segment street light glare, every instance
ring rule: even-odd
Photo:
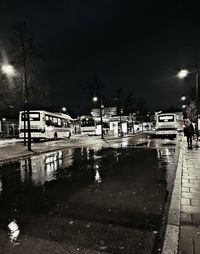
[[[11,77],[15,75],[15,70],[13,66],[9,64],[4,64],[6,65],[2,65],[1,69],[3,73],[7,75],[9,77]]]
[[[182,105],[182,108],[186,108],[186,105]]]
[[[184,69],[180,71],[179,70],[178,76],[181,80],[182,79],[186,77],[188,75],[189,71],[185,69]]]
[[[186,100],[186,96],[182,96],[181,98],[181,102],[182,101]]]
[[[66,110],[66,107],[62,107],[62,111],[65,112],[66,112],[67,108]]]
[[[93,97],[93,101],[95,102],[99,99],[96,97],[97,96]]]

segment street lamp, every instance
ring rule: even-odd
[[[121,136],[123,136],[122,127],[122,121],[121,117],[123,113],[123,109],[121,107],[120,112],[120,126],[121,132]]]
[[[132,132],[134,135],[134,118],[136,114],[137,113],[133,113],[131,114],[132,124]]]
[[[190,72],[186,69],[191,69],[195,71],[195,78],[196,94],[196,120],[197,132],[199,131],[198,124],[198,110],[199,106],[198,101],[198,94],[199,78],[199,64],[194,64],[196,65],[192,65],[186,66],[180,70],[179,74],[178,72],[178,77],[181,79],[185,78]]]
[[[185,101],[186,100],[186,96],[182,96],[181,99],[181,101]]]
[[[178,76],[181,80],[182,79],[186,77],[189,73],[189,71],[187,69],[183,69],[179,71]]]
[[[65,112],[64,113],[67,111],[66,107],[62,107],[61,110],[61,112]]]
[[[3,73],[9,78],[14,77],[16,73],[16,72],[13,66],[9,64],[2,64],[1,69],[2,73]]]
[[[23,95],[24,113],[24,145],[26,145],[26,135],[25,131],[26,125],[25,120],[27,119],[28,140],[28,150],[31,151],[31,139],[30,122],[30,116],[28,92],[27,79],[26,66],[26,62],[23,67],[24,67],[24,73],[23,90]],[[9,78],[13,78],[17,73],[14,67],[11,65],[7,63],[1,65],[1,69],[2,73],[3,73]],[[26,106],[26,110],[25,112],[25,108]]]
[[[103,124],[102,111],[104,107],[104,105],[102,103],[102,99],[100,99],[99,102],[100,117],[101,125],[101,139],[105,138],[104,137],[103,130]],[[96,97],[93,97],[93,101],[96,102],[98,101],[98,97],[94,96]]]

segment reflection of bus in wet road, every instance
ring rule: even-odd
[[[0,180],[1,184],[0,199],[0,242],[6,254],[16,244],[13,248],[17,248],[28,254],[31,247],[33,254],[44,253],[54,253],[55,248],[61,254],[68,253],[68,249],[73,253],[97,253],[101,252],[108,253],[152,253],[161,224],[168,185],[169,174],[173,174],[173,159],[175,148],[146,149],[142,148],[116,148],[94,149],[85,147],[68,150],[61,150],[44,154],[9,164],[0,166]],[[16,239],[13,238],[13,231],[16,231]]]
[[[49,182],[56,179],[56,172],[61,168],[66,168],[72,165],[73,163],[73,159],[71,158],[73,150],[71,149],[70,149],[62,151],[62,150],[47,153],[43,155],[35,156],[20,161],[21,178],[22,182],[26,182],[28,178],[33,184],[38,185],[42,185],[46,182]]]

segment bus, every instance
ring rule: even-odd
[[[177,134],[177,118],[176,114],[172,113],[161,113],[156,115],[156,135],[159,136],[167,136],[175,138]]]
[[[46,139],[68,138],[70,138],[70,137],[73,132],[73,119],[68,115],[61,113],[53,113],[42,110],[30,110],[29,116],[30,120],[31,139],[35,140]],[[20,111],[19,114],[19,138],[24,138],[24,134],[26,139],[27,137],[28,139],[28,130],[27,125],[28,127],[27,118],[27,111]]]
[[[86,116],[82,116],[80,117],[81,127],[81,133],[84,134],[91,135],[95,135],[96,133],[96,124],[94,119],[92,118],[94,117]]]

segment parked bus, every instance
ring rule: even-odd
[[[70,138],[70,137],[73,132],[73,119],[68,115],[60,113],[53,113],[42,110],[31,110],[30,113],[30,125],[31,137],[33,140],[46,139],[68,138]],[[28,137],[27,118],[27,112],[24,113],[24,111],[20,111],[19,116],[19,138],[24,138],[24,133],[26,138]],[[24,127],[25,125],[25,129],[24,131]]]
[[[161,136],[165,136],[176,137],[177,131],[177,118],[176,114],[172,113],[163,113],[156,115],[156,135]]]
[[[96,124],[94,119],[92,118],[94,117],[86,116],[82,116],[80,117],[81,125],[81,132],[82,134],[95,135],[96,133]]]

